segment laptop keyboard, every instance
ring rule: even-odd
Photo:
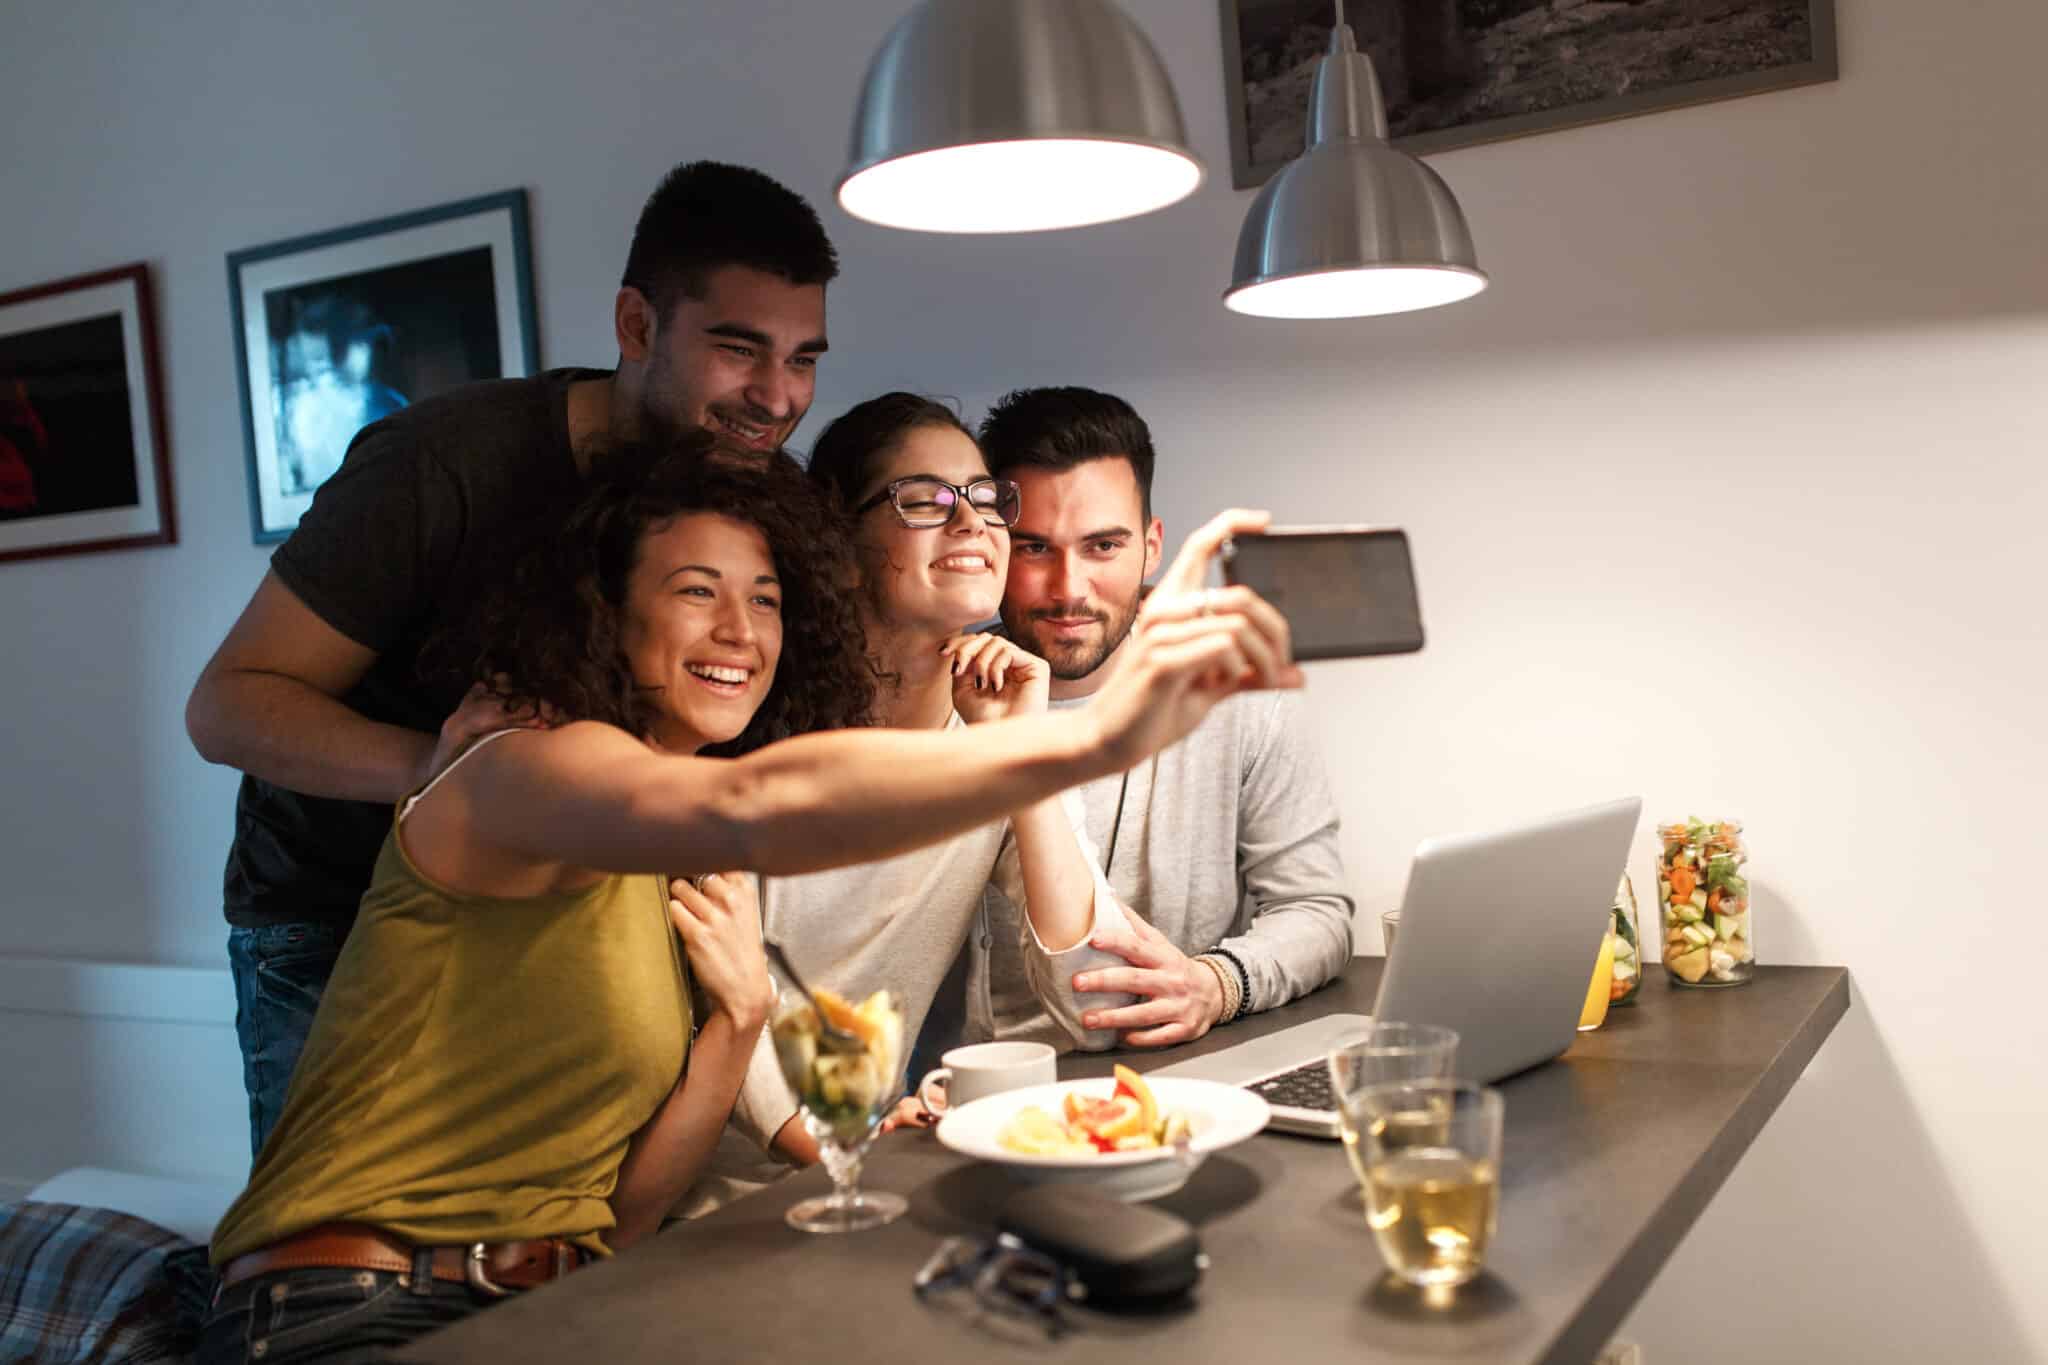
[[[1246,1087],[1271,1103],[1316,1111],[1335,1112],[1338,1106],[1329,1078],[1326,1061],[1318,1059],[1288,1071],[1250,1084]]]

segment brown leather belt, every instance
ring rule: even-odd
[[[328,1267],[407,1273],[413,1269],[414,1247],[380,1229],[361,1224],[328,1223],[235,1258],[222,1269],[220,1282],[223,1289],[255,1276],[290,1269]],[[586,1261],[588,1253],[562,1238],[551,1238],[505,1242],[431,1247],[433,1278],[466,1285],[493,1296],[533,1288],[559,1277]]]

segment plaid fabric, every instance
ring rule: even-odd
[[[105,1209],[27,1201],[0,1207],[0,1362],[34,1362],[38,1365],[82,1365],[86,1362],[183,1360],[192,1343],[176,1319],[172,1290],[161,1269],[167,1253],[191,1245],[176,1234],[138,1218]]]

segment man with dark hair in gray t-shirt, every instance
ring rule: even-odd
[[[1133,993],[1138,1002],[1083,1015],[1088,1030],[1115,1030],[1125,1045],[1160,1046],[1197,1038],[1219,1023],[1282,1004],[1330,981],[1349,963],[1353,909],[1337,848],[1338,815],[1319,756],[1301,731],[1298,693],[1269,692],[1239,696],[1218,706],[1191,736],[1126,774],[1082,787],[1090,834],[1114,893],[1134,912],[1128,933],[1095,941],[1129,964],[1078,973],[1074,990]],[[1122,399],[1083,387],[1022,389],[1001,399],[980,428],[980,439],[991,474],[1016,481],[1023,493],[1001,615],[1008,637],[1050,662],[1052,705],[1075,705],[1100,687],[1132,627],[1148,577],[1159,565],[1164,528],[1150,507],[1154,451],[1146,424]],[[983,898],[987,921],[972,942],[990,957],[986,976],[997,1036],[1066,1040],[1036,1004],[1018,951],[1017,909],[993,890]]]
[[[486,700],[462,703],[461,687],[421,676],[420,648],[441,632],[464,625],[493,571],[518,553],[571,498],[605,440],[663,429],[707,428],[739,454],[773,459],[812,403],[817,358],[825,351],[825,287],[838,271],[835,251],[808,203],[757,170],[701,161],[674,168],[642,210],[612,309],[619,357],[615,371],[568,370],[468,386],[406,408],[361,430],[201,675],[186,706],[187,731],[203,757],[244,771],[224,894],[254,1152],[261,1150],[399,799],[422,783],[466,739],[505,722]]]

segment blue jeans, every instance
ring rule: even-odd
[[[479,1296],[466,1286],[427,1278],[424,1289],[395,1273],[344,1268],[305,1268],[257,1275],[222,1292],[207,1317],[194,1365],[300,1365],[304,1362],[338,1365],[387,1360],[392,1350],[485,1308],[497,1300]]]
[[[330,923],[312,922],[230,929],[228,951],[236,991],[238,1039],[243,1057],[245,1086],[248,1092],[252,1158],[258,1153],[281,1113],[291,1075],[309,1034],[316,1010],[341,948],[343,931]]]

